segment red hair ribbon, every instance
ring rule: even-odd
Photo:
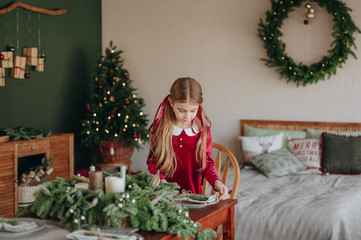
[[[163,100],[159,106],[155,115],[153,122],[149,128],[149,130],[148,130],[151,134],[155,132],[157,129],[159,125],[160,120],[161,120],[164,109],[170,95],[167,95]],[[159,115],[157,118],[158,113],[159,111]]]
[[[202,117],[202,108],[200,104],[197,112],[197,116],[199,119],[201,123],[201,127],[200,132],[202,135],[202,140],[203,148],[202,155],[203,153],[202,164],[202,169],[204,173],[206,166],[206,145],[207,141],[205,135],[205,131],[207,130]],[[205,115],[204,115],[207,121],[211,124],[211,122],[209,118]],[[193,128],[192,129],[193,131]]]

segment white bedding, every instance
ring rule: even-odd
[[[249,168],[241,170],[240,188],[237,195],[238,203],[235,208],[235,239],[258,240],[348,240],[361,239],[361,175],[327,175],[325,176],[312,174],[304,175],[294,175],[276,178],[267,178],[257,170]]]

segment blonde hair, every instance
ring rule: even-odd
[[[151,135],[150,140],[150,147],[153,154],[152,158],[154,158],[157,166],[165,177],[172,177],[177,167],[177,162],[172,142],[173,128],[175,117],[173,110],[168,100],[165,100],[163,113],[159,117],[160,119],[159,124]],[[170,90],[170,94],[168,97],[172,102],[187,103],[195,105],[199,105],[197,116],[194,120],[194,124],[205,134],[205,139],[207,139],[207,132],[205,124],[201,124],[206,122],[207,119],[201,106],[203,101],[202,90],[201,85],[194,79],[189,77],[177,79],[172,85]],[[203,148],[203,138],[200,137],[196,146],[196,157],[198,162],[199,170],[200,172],[202,170]]]

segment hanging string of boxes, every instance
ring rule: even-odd
[[[60,15],[65,13],[68,11],[66,9],[56,10],[49,10],[31,6],[20,2],[14,2],[6,7],[0,10],[0,15],[9,13],[13,10],[18,7],[28,10],[32,12],[38,12],[38,32],[37,30],[38,38],[38,47],[22,47],[22,55],[20,55],[19,32],[19,14],[17,10],[16,15],[16,24],[16,33],[17,49],[11,45],[6,48],[9,48],[5,51],[0,51],[0,86],[5,86],[6,69],[11,69],[10,74],[10,78],[19,79],[30,78],[30,73],[26,70],[26,66],[31,66],[35,71],[40,72],[44,72],[44,66],[46,59],[45,54],[40,54],[40,26],[39,28],[40,20],[40,13],[50,15]],[[10,28],[5,19],[5,26],[4,28],[5,34],[0,34],[5,37],[5,43],[7,35],[6,30]],[[29,20],[30,18],[30,12],[29,14]],[[14,54],[16,49],[16,55]],[[31,33],[30,29],[28,32]]]
[[[26,72],[26,66],[33,66],[35,71],[44,72],[44,64],[45,60],[44,55],[38,58],[38,48],[23,48],[23,56],[13,56],[13,51],[4,51],[0,52],[0,86],[5,86],[5,68],[11,68],[11,73],[10,78],[20,79],[29,78],[31,73]]]

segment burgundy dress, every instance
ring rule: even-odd
[[[172,141],[174,150],[177,160],[177,168],[173,176],[166,178],[160,173],[161,179],[165,179],[169,182],[177,182],[180,186],[181,190],[189,190],[193,193],[202,193],[201,183],[201,176],[198,171],[198,165],[196,157],[196,144],[200,136],[197,128],[193,126],[194,133],[191,128],[183,129],[182,129],[174,125]],[[215,180],[220,180],[219,176],[212,158],[212,140],[209,128],[207,126],[207,137],[206,166],[204,176],[211,186],[213,186]],[[158,169],[152,156],[152,152],[150,152],[147,161],[148,169],[151,174],[157,174]]]

